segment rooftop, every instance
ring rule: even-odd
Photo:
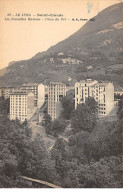
[[[104,81],[100,82],[94,85],[98,85],[102,87],[104,86],[104,87],[110,83],[112,83],[108,81],[102,82]]]
[[[61,82],[50,82],[50,85],[65,85],[65,86],[67,85]]]
[[[29,91],[17,90],[14,91],[9,94],[12,95],[27,95],[32,92]]]
[[[86,80],[80,80],[80,83],[90,83],[97,82],[99,81],[88,79]]]
[[[22,85],[22,87],[25,86],[36,86],[40,84],[37,83],[26,83]]]

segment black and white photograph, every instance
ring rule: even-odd
[[[67,189],[102,189],[113,188],[118,189],[123,187],[122,182],[122,144],[123,110],[123,0],[15,0],[0,0],[0,191],[4,189],[38,189],[41,194],[43,189],[52,189],[57,188],[58,190]]]

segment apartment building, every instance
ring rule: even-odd
[[[93,81],[90,79],[86,80],[84,80],[77,83],[75,83],[75,109],[76,109],[78,104],[83,103],[85,103],[86,98],[90,97],[94,97],[95,101],[97,101],[98,105],[98,115],[101,116],[105,116],[113,109],[114,105],[114,85],[112,83],[108,82],[103,82]]]
[[[0,87],[0,98],[2,96],[6,99],[10,97],[10,93],[15,90],[14,89],[13,87]]]
[[[60,82],[51,82],[48,86],[48,114],[51,116],[52,120],[53,120],[59,117],[62,110],[61,102],[60,101],[62,97],[66,96],[66,85]]]
[[[17,117],[21,122],[25,121],[25,119],[29,120],[32,116],[34,113],[35,109],[34,104],[34,100],[35,98],[33,93],[28,91],[16,90],[18,91],[14,91],[10,93],[10,120],[15,120]]]
[[[43,104],[45,100],[45,86],[44,85],[40,83],[41,84],[33,83],[30,83],[22,85],[21,90],[25,91],[29,91],[34,93],[35,101],[35,107],[36,107],[40,108]]]
[[[90,79],[86,79],[88,80],[83,80],[79,82],[75,83],[75,109],[77,108],[78,104],[83,103],[85,103],[86,98],[89,98],[87,97],[92,96],[93,90],[94,83],[95,84],[99,82],[95,80],[93,81]]]
[[[108,115],[111,110],[113,109],[114,105],[114,85],[112,83],[108,82],[101,82],[103,83],[98,83],[94,85],[93,90],[93,96],[96,102],[97,100],[98,104],[98,112],[99,116],[104,116]]]

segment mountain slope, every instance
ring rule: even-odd
[[[72,78],[71,82],[85,78],[92,78],[104,80],[109,80],[114,82],[119,85],[121,85],[121,77],[123,72],[122,65],[123,47],[122,49],[123,25],[123,3],[119,3],[109,7],[104,10],[94,17],[94,21],[89,21],[78,31],[65,40],[48,49],[47,51],[39,53],[35,56],[29,60],[16,62],[8,67],[7,66],[6,74],[2,77],[0,79],[3,83],[7,84],[16,85],[20,85],[26,82],[41,82],[45,83],[53,80],[68,83],[68,77]]]

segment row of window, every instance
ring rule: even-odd
[[[20,95],[11,95],[11,98],[16,98],[14,97],[19,98],[23,98],[21,97],[26,98],[27,98],[27,95],[22,95],[24,94]]]
[[[100,106],[99,110],[105,110],[105,108],[101,107]]]
[[[12,103],[13,102],[23,101],[27,101],[27,98],[21,98],[17,99],[19,98],[13,99],[15,98],[11,99],[13,98],[10,99]]]
[[[52,88],[66,88],[66,86],[64,85],[53,85],[55,86],[51,85],[47,87]]]
[[[22,116],[22,115],[14,114],[16,113],[12,113],[9,115],[14,116],[18,117],[16,116]],[[23,112],[23,117],[24,116],[27,116],[26,112],[25,115]]]
[[[23,106],[23,108],[27,107],[27,104],[11,104],[11,107],[16,108],[22,108]]]
[[[54,101],[50,101],[49,100],[48,105],[55,105],[55,102]]]
[[[86,84],[79,84],[79,87],[87,87],[89,85],[85,83]]]
[[[20,112],[21,111],[25,111],[26,113],[27,109],[11,109],[13,108],[9,109],[14,112],[15,110],[16,112],[19,111]]]
[[[26,112],[28,110],[24,109],[16,109],[16,110],[12,108],[10,110],[14,112],[14,111],[18,112],[17,111],[21,112],[20,111],[22,112],[25,111]]]
[[[55,114],[49,113],[51,116],[52,117],[54,117],[55,119],[56,115]]]
[[[101,91],[97,92],[99,91],[92,91],[95,96],[95,92],[97,96],[99,94],[103,95],[104,93]]]
[[[16,97],[17,101],[19,98],[19,100],[23,99],[27,99],[27,97]],[[13,99],[15,99],[14,97]]]
[[[54,107],[55,108],[56,107],[55,104],[53,105],[48,105],[48,107],[49,109]]]
[[[67,93],[63,92],[53,92],[55,93],[51,92],[48,94],[48,96],[57,95],[57,96],[65,94],[64,95]]]
[[[26,112],[19,112],[20,116],[22,114],[26,114],[28,112],[24,111]],[[12,111],[14,112],[10,111],[11,115],[13,113],[14,114],[18,114],[18,112],[16,112]]]
[[[89,89],[87,88],[91,88],[97,91],[102,90],[100,91],[105,91],[105,88],[100,88],[99,86],[99,89],[97,85],[96,88],[91,86],[90,86],[85,85],[88,87],[86,88],[83,86],[76,87],[76,89],[77,91],[79,87],[81,89],[82,87],[82,90],[86,90],[85,91]]]
[[[55,113],[56,110],[55,109],[53,110],[49,110],[48,113],[50,114]]]
[[[11,102],[11,105],[24,105],[24,103],[26,107],[26,102]]]
[[[11,107],[10,109],[13,110],[19,111],[23,110],[21,111],[25,110],[26,112],[27,108],[16,108],[18,107],[14,108]]]
[[[16,111],[20,110],[18,111],[25,110],[26,112],[27,108],[22,108],[24,109],[20,108],[18,109],[17,107],[16,110]]]
[[[55,117],[55,112],[49,111],[48,114],[53,116],[54,115]]]
[[[105,114],[105,112],[99,111],[99,114]]]

